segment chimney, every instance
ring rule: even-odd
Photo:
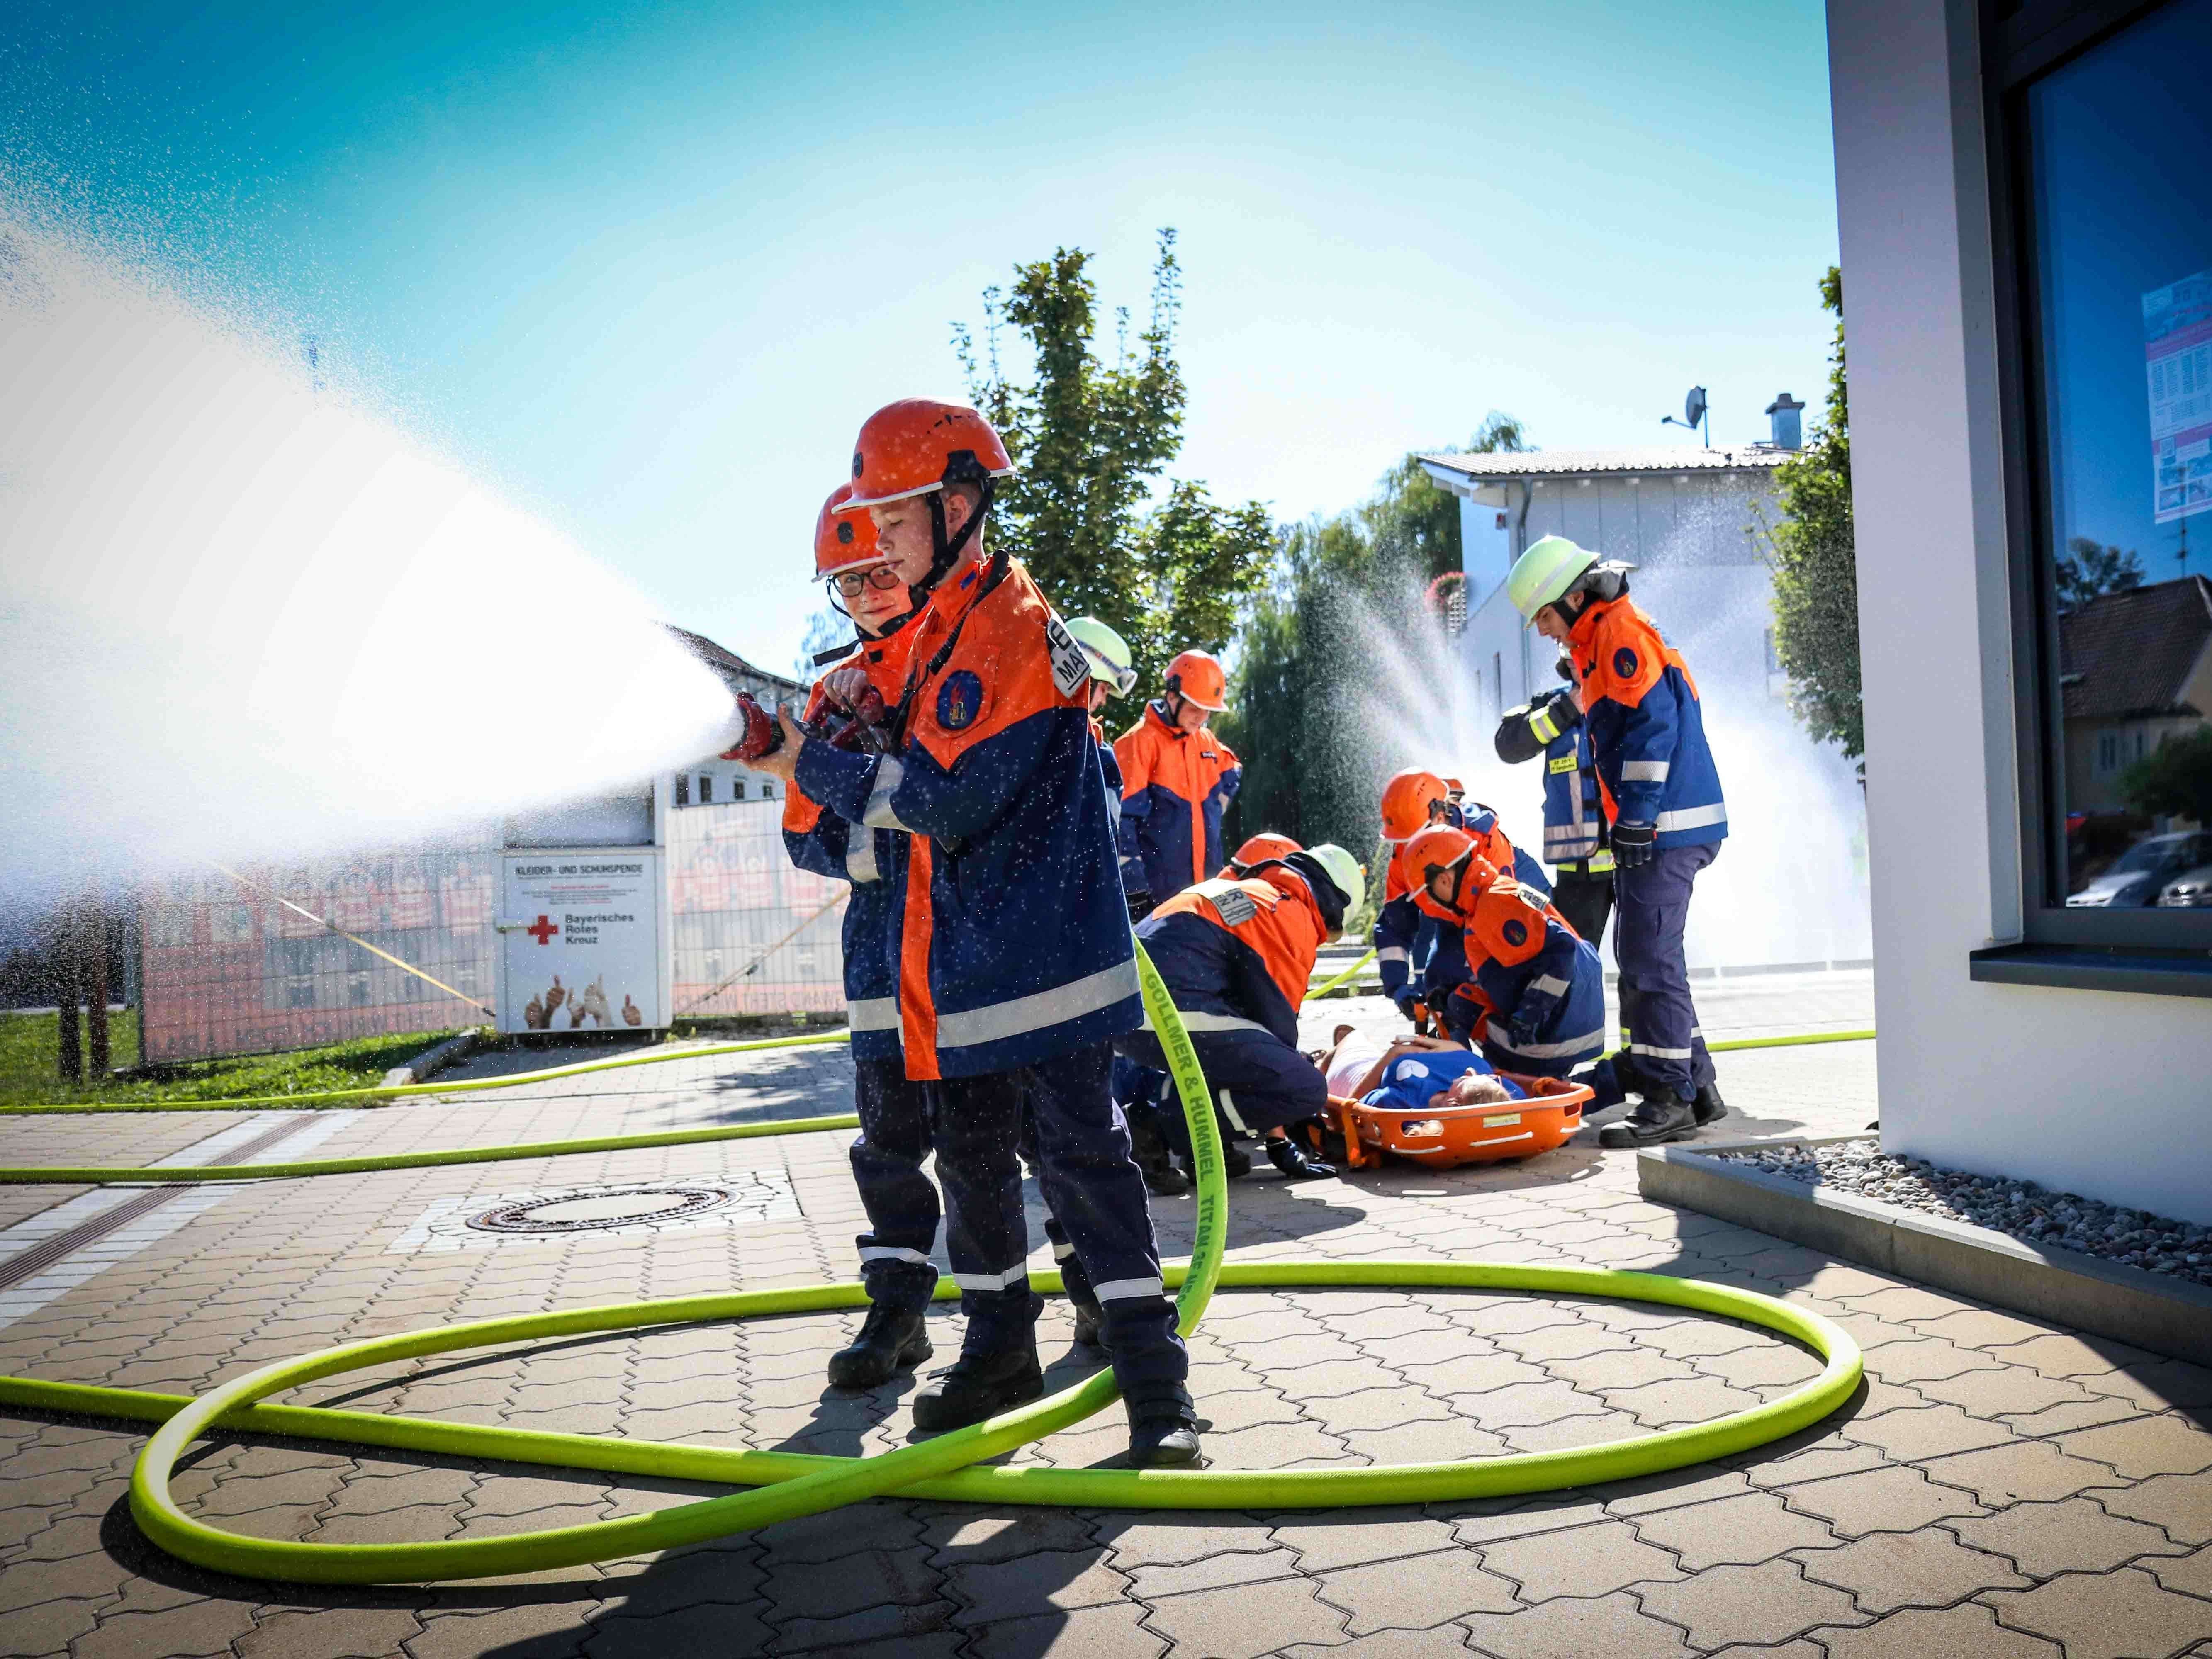
[[[1784,390],[1765,410],[1771,420],[1771,442],[1775,447],[1792,451],[1801,450],[1802,444],[1801,411],[1807,406],[1794,398],[1789,392]]]

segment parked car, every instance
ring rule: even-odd
[[[2156,902],[2161,908],[2212,908],[2212,864],[2206,864],[2190,870],[2165,885]]]
[[[2161,888],[2198,865],[2212,864],[2212,831],[2183,831],[2148,837],[2129,849],[2109,867],[2066,899],[2067,907],[2150,907],[2161,902]]]

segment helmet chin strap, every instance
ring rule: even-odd
[[[945,504],[946,489],[943,486],[927,494],[933,530],[933,559],[927,578],[912,590],[918,601],[928,595],[950,574],[976,533],[994,500],[995,479],[985,472],[975,484],[980,493],[976,506],[957,532],[948,532]]]

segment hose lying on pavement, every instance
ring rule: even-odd
[[[1138,958],[1146,1009],[1165,1050],[1190,1129],[1196,1178],[1196,1222],[1191,1261],[1166,1270],[1184,1334],[1196,1328],[1216,1285],[1505,1290],[1641,1300],[1737,1318],[1804,1342],[1824,1358],[1820,1375],[1778,1398],[1713,1421],[1590,1446],[1474,1460],[1373,1468],[1261,1472],[977,1466],[1101,1410],[1115,1397],[1111,1370],[980,1424],[868,1457],[847,1458],[634,1441],[260,1403],[270,1394],[362,1369],[465,1349],[684,1322],[809,1312],[866,1304],[860,1284],[686,1297],[495,1319],[358,1341],[263,1367],[195,1398],[0,1377],[0,1404],[160,1422],[133,1470],[130,1501],[140,1527],[165,1550],[204,1568],[257,1578],[316,1583],[417,1583],[554,1569],[674,1547],[889,1493],[988,1504],[1074,1504],[1094,1507],[1281,1510],[1449,1502],[1634,1478],[1746,1450],[1816,1422],[1850,1396],[1861,1374],[1860,1352],[1847,1334],[1818,1314],[1750,1291],[1688,1279],[1617,1270],[1455,1261],[1270,1261],[1224,1266],[1226,1181],[1209,1094],[1184,1026],[1142,951]],[[746,1485],[745,1492],[640,1515],[516,1535],[398,1544],[326,1545],[225,1533],[184,1513],[168,1491],[177,1460],[197,1437],[219,1428],[567,1468]],[[805,1133],[839,1119],[746,1126],[762,1135]],[[1040,1289],[1060,1290],[1058,1273],[1032,1274]]]

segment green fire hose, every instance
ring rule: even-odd
[[[0,1404],[160,1423],[133,1470],[131,1510],[149,1537],[177,1556],[208,1569],[258,1578],[320,1583],[416,1583],[547,1570],[672,1547],[889,1493],[985,1504],[1258,1510],[1450,1502],[1638,1477],[1748,1449],[1820,1420],[1852,1394],[1862,1370],[1858,1348],[1844,1331],[1817,1314],[1747,1290],[1618,1270],[1454,1261],[1283,1261],[1224,1265],[1226,1182],[1209,1093],[1190,1041],[1164,987],[1140,950],[1138,961],[1146,1006],[1175,1077],[1192,1136],[1197,1221],[1190,1263],[1165,1268],[1184,1334],[1194,1329],[1216,1285],[1503,1290],[1641,1300],[1742,1320],[1809,1346],[1825,1359],[1820,1376],[1778,1398],[1711,1422],[1586,1447],[1476,1460],[1349,1469],[1254,1472],[978,1466],[1103,1409],[1115,1395],[1110,1371],[981,1424],[872,1457],[846,1458],[643,1442],[261,1403],[267,1396],[313,1381],[401,1360],[490,1346],[708,1320],[726,1320],[866,1305],[859,1284],[678,1298],[506,1318],[373,1339],[267,1365],[198,1398],[0,1377]],[[751,1490],[647,1514],[514,1536],[404,1544],[321,1545],[233,1534],[185,1515],[167,1490],[178,1458],[197,1437],[219,1428],[558,1468],[741,1485]],[[819,1118],[666,1136],[611,1138],[617,1145],[806,1133],[853,1120]],[[483,1154],[431,1153],[398,1160],[326,1160],[343,1170],[478,1159]],[[263,1165],[243,1178],[340,1170]],[[1060,1290],[1058,1273],[1032,1274],[1040,1289]],[[499,1155],[541,1156],[542,1149],[504,1148]]]

